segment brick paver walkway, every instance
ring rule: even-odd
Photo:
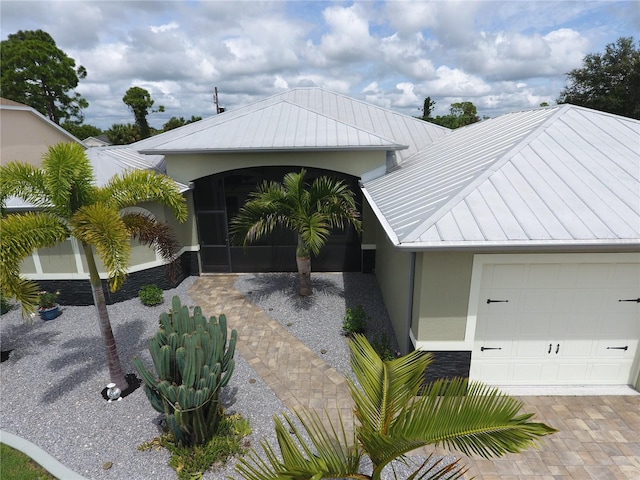
[[[539,480],[618,480],[640,480],[640,396],[520,396],[527,411],[536,413],[536,419],[556,427],[560,432],[543,439],[540,448],[495,459],[463,458],[463,462],[470,467],[468,478],[474,476],[479,480],[514,480],[518,479]],[[216,275],[199,277],[188,293],[206,315],[226,314],[230,328],[236,328],[239,336],[237,350],[272,389],[288,408],[293,409],[301,405],[308,408],[326,409],[333,418],[339,410],[349,425],[352,412],[352,403],[344,377],[272,319],[263,310],[249,302],[244,295],[234,288],[235,275]],[[439,449],[440,454],[449,453]]]
[[[326,410],[330,417],[336,419],[339,410],[347,425],[352,425],[352,402],[344,376],[338,372],[258,307],[248,301],[244,295],[233,287],[238,276],[230,275],[201,276],[189,290],[189,295],[207,316],[225,314],[229,328],[238,330],[237,350],[256,372],[265,381],[288,408],[292,410],[300,406],[310,409]]]

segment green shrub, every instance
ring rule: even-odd
[[[369,317],[366,313],[361,305],[357,305],[354,309],[348,308],[347,307],[345,316],[343,320],[342,328],[343,332],[347,337],[357,333],[361,334],[365,332],[367,323]]]
[[[391,342],[388,336],[384,333],[376,336],[371,340],[371,345],[381,359],[384,361],[392,360],[398,358],[399,354],[393,350],[391,346]]]
[[[138,293],[141,301],[144,305],[149,306],[154,306],[160,304],[164,301],[163,292],[164,291],[157,286],[158,285],[152,284],[141,287]]]

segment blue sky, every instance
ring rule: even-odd
[[[107,129],[114,123],[133,123],[133,118],[121,99],[128,88],[139,85],[150,92],[157,105],[165,105],[166,112],[153,114],[148,119],[157,129],[171,117],[212,116],[215,112],[212,93],[217,85],[221,105],[228,109],[298,86],[319,86],[410,115],[420,115],[425,96],[436,101],[435,114],[446,114],[452,102],[473,101],[482,117],[539,106],[540,102],[554,103],[566,82],[566,72],[580,66],[585,54],[604,51],[605,46],[622,36],[633,36],[638,40],[640,28],[640,5],[638,1],[355,1],[324,2],[308,1],[136,1],[0,1],[1,39],[16,31],[41,29],[51,34],[61,49],[89,72],[77,89],[91,104],[85,112],[85,122]]]

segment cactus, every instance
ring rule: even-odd
[[[159,330],[149,342],[149,349],[158,378],[145,368],[140,358],[134,357],[133,362],[145,385],[145,392],[153,408],[165,416],[167,425],[177,441],[185,446],[205,443],[215,435],[223,410],[219,400],[220,389],[228,384],[235,366],[234,358],[237,333],[234,329],[227,340],[227,319],[222,313],[218,318],[212,317],[207,320],[199,307],[195,307],[192,316],[186,306],[181,305],[179,297],[173,296],[171,312],[161,314]]]

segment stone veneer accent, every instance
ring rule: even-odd
[[[471,359],[471,351],[432,351],[427,353],[433,354],[433,362],[427,368],[424,375],[425,384],[441,378],[463,377],[467,378],[469,375]]]
[[[169,274],[169,267],[165,265],[131,273],[127,278],[121,288],[115,292],[110,292],[106,280],[102,281],[104,291],[107,304],[117,303],[137,297],[139,289],[144,285],[155,284],[164,290],[173,288],[181,283],[186,277],[199,274],[197,252],[184,252],[180,258],[180,270],[172,281]],[[82,280],[36,280],[42,290],[55,291],[60,291],[58,302],[62,305],[72,305],[77,306],[94,304],[90,283],[86,278]]]

